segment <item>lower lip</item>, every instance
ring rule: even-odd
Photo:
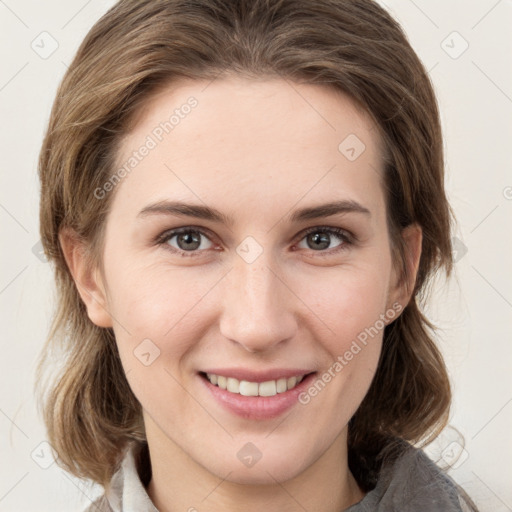
[[[212,384],[203,374],[199,374],[200,379],[217,402],[231,412],[246,419],[257,420],[271,419],[279,416],[289,409],[298,402],[298,397],[310,384],[315,377],[316,372],[308,375],[297,385],[292,389],[275,395],[270,397],[252,396],[245,396],[238,394],[232,393],[217,386]]]

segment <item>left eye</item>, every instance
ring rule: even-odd
[[[166,245],[171,251],[181,253],[182,256],[196,256],[203,250],[211,249],[213,244],[207,235],[200,229],[182,228],[164,233],[158,238],[157,242],[162,245]],[[329,252],[324,249],[335,249],[334,252],[345,249],[351,242],[350,235],[345,231],[339,228],[323,227],[314,227],[303,233],[300,242],[304,240],[307,246],[298,248],[305,248],[317,252]],[[333,237],[340,241],[336,246],[330,247]]]
[[[316,227],[306,232],[302,240],[305,240],[309,247],[305,247],[317,251],[321,251],[324,249],[329,249],[332,237],[338,238],[341,242],[334,247],[339,250],[350,243],[350,236],[343,230],[338,228]]]

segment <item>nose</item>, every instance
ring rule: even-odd
[[[239,345],[249,352],[268,352],[277,345],[293,337],[297,328],[294,307],[297,300],[285,280],[276,269],[271,257],[266,257],[265,252],[254,262],[249,264],[242,259],[236,261],[224,284],[220,325],[221,334],[226,338]]]

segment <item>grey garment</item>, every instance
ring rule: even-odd
[[[361,501],[345,510],[344,512],[470,512],[477,511],[462,489],[422,451],[408,444],[403,453],[392,463],[383,466],[380,472],[376,487],[367,493]],[[159,512],[150,500],[138,473],[134,455],[136,446],[128,449],[119,469],[112,478],[110,489],[87,508],[84,512]]]
[[[380,472],[376,487],[365,495],[361,501],[350,507],[345,512],[478,512],[471,500],[455,481],[432,461],[423,451],[405,443],[406,448],[394,463],[383,467]]]

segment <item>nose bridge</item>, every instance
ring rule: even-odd
[[[251,352],[267,350],[280,342],[292,337],[295,327],[292,294],[283,282],[275,262],[270,253],[264,251],[254,262],[248,262],[242,257],[236,259],[224,292],[221,326],[222,335],[243,346]]]

